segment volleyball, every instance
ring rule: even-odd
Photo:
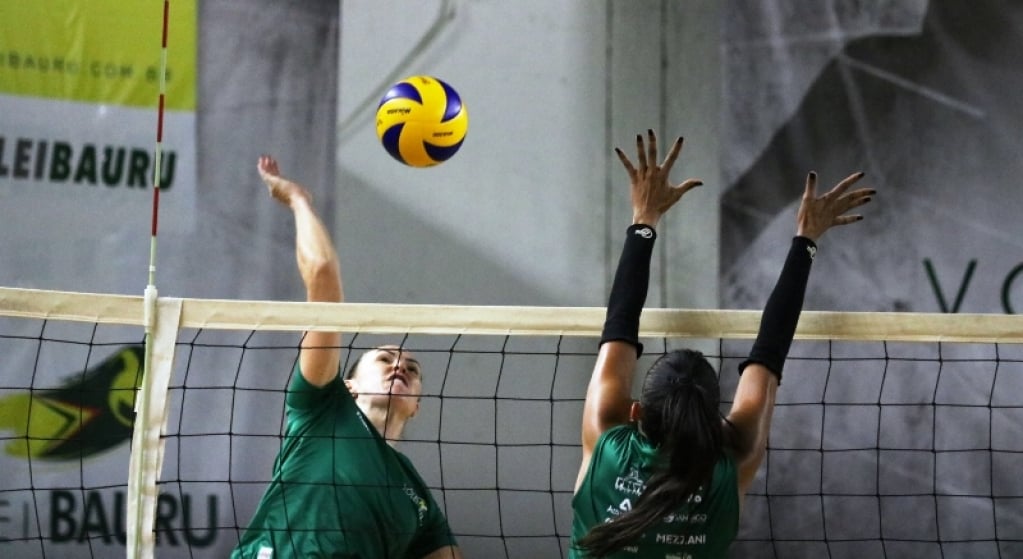
[[[376,130],[379,139],[389,154],[400,162],[413,167],[427,167],[436,165],[449,159],[459,150],[466,135],[468,126],[467,111],[456,90],[443,81],[431,76],[419,75],[409,77],[392,85],[383,96],[377,108]]]

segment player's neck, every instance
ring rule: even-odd
[[[386,406],[376,406],[370,403],[363,402],[359,402],[359,406],[370,422],[388,443],[393,446],[400,440],[407,418],[402,417],[392,409],[390,409]]]

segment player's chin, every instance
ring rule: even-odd
[[[404,416],[412,415],[417,410],[418,399],[418,395],[396,393],[392,393],[385,397],[389,400],[387,404],[390,409]]]
[[[404,385],[400,383],[395,383],[387,389],[385,393],[381,395],[386,398],[394,398],[395,403],[413,400],[418,398],[418,394],[414,394]]]

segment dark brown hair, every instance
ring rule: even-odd
[[[575,544],[590,557],[605,557],[634,542],[653,524],[675,511],[712,478],[715,466],[723,454],[723,435],[719,410],[720,390],[716,373],[701,352],[693,350],[677,350],[661,356],[647,372],[640,401],[644,411],[640,427],[643,433],[658,449],[658,461],[643,491],[633,508],[610,522],[595,526]]]

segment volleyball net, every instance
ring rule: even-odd
[[[314,329],[345,331],[342,368],[366,349],[390,342],[414,351],[423,365],[424,389],[420,412],[410,423],[398,448],[408,455],[434,493],[467,557],[562,557],[567,551],[571,525],[571,496],[580,461],[579,430],[583,400],[596,353],[604,309],[298,303],[158,298],[155,303],[149,372],[143,375],[146,300],[134,297],[0,288],[0,557],[225,557],[237,542],[266,487],[282,438],[285,394],[303,331]],[[733,557],[1019,557],[1023,551],[1023,321],[1012,315],[803,312],[778,398],[767,458],[747,499]],[[662,351],[685,346],[703,350],[720,373],[724,412],[737,382],[736,366],[746,355],[759,325],[759,311],[646,309],[640,326],[646,347],[637,375]]]

